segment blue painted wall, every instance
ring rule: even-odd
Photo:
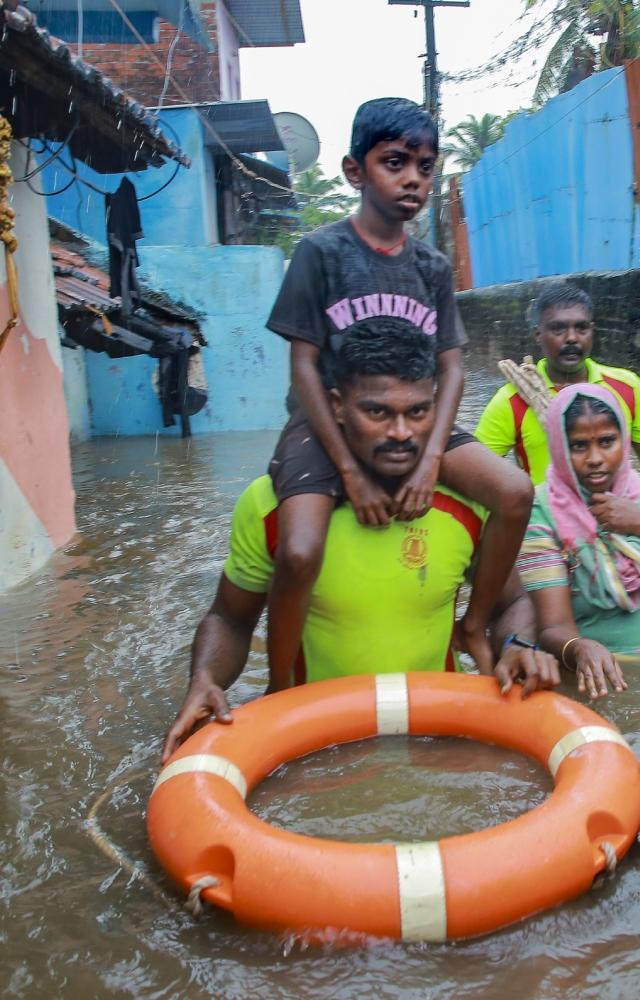
[[[258,246],[232,247],[217,246],[196,248],[152,247],[141,249],[141,274],[151,287],[161,288],[171,296],[207,314],[201,329],[210,346],[202,352],[209,388],[209,403],[190,420],[194,434],[210,431],[271,429],[283,426],[286,419],[284,402],[288,385],[288,345],[279,337],[267,331],[264,324],[282,280],[283,258],[279,249]],[[92,430],[94,435],[180,433],[179,426],[163,430],[159,400],[152,389],[151,376],[158,362],[146,356],[115,360],[87,351],[87,373],[92,412]]]
[[[209,170],[209,157],[203,139],[202,124],[193,108],[163,110],[159,117],[162,126],[167,126],[166,133],[192,160],[190,169],[180,167],[168,187],[150,199],[139,201],[144,237],[138,245],[202,246],[216,241],[215,226],[215,184]],[[42,190],[50,194],[47,207],[50,215],[72,228],[103,244],[106,240],[104,196],[79,183],[64,191],[72,175],[55,161],[42,172]],[[127,175],[135,186],[139,200],[159,189],[174,173],[177,164],[171,161],[162,166]],[[82,163],[76,163],[78,175],[102,191],[116,192],[124,174],[101,175]],[[61,157],[70,162],[64,151]]]
[[[180,169],[174,181],[160,194],[139,204],[145,237],[138,242],[141,278],[149,287],[160,290],[203,314],[201,329],[210,346],[201,352],[209,385],[209,404],[191,419],[192,432],[271,429],[281,427],[286,420],[285,401],[288,385],[288,345],[264,326],[283,278],[283,254],[276,248],[256,246],[219,246],[215,236],[215,188],[199,118],[192,108],[165,110],[160,117],[176,130],[170,135],[192,159],[191,170]],[[160,404],[150,381],[158,361],[145,356],[114,360],[100,354],[85,352],[93,435],[180,433],[180,426],[163,430]],[[68,192],[49,199],[49,214],[100,243],[105,244],[104,198],[76,184]],[[128,174],[141,197],[159,187],[175,171],[172,162],[157,170],[151,168],[138,175]],[[122,175],[101,176],[79,164],[83,176],[104,189],[117,190]],[[45,172],[43,190],[64,186],[69,176],[59,165],[53,164]]]
[[[464,177],[463,188],[474,283],[479,286],[550,275],[593,270],[623,269],[640,266],[640,212],[634,201],[632,144],[625,76],[619,67],[589,78],[568,93],[555,98],[535,114],[519,116],[510,123],[503,138],[487,150],[477,165]]]

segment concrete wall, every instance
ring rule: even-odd
[[[238,40],[238,35],[224,4],[219,4],[216,11],[217,27],[218,61],[220,85],[220,100],[225,101],[241,100],[240,66]]]
[[[25,184],[15,184],[12,189],[19,245],[16,257],[20,294],[20,323],[10,333],[0,357],[0,399],[2,403],[0,432],[0,591],[17,584],[41,566],[57,548],[66,543],[75,532],[74,503],[69,450],[69,430],[64,396],[62,368],[49,246],[45,199],[33,194]],[[0,315],[3,327],[8,311],[4,254],[0,258]],[[18,177],[25,172],[26,150],[13,143],[11,168]]]
[[[587,79],[571,91],[550,100],[537,114],[521,114],[509,124],[502,140],[488,148],[476,166],[464,176],[463,187],[474,284],[482,286],[549,275],[596,270],[601,271],[640,267],[640,209],[634,198],[633,118],[630,114],[626,71],[617,67]]]
[[[214,50],[210,52],[183,32],[174,46],[179,27],[160,19],[158,43],[143,47],[139,44],[97,44],[85,43],[83,47],[83,59],[100,70],[143,106],[154,107],[161,103],[165,104],[220,100],[220,90],[216,36],[216,0],[201,0],[192,6],[197,9],[203,27]],[[165,70],[170,60],[171,78],[179,85],[178,91],[169,80],[165,90]],[[95,5],[85,2],[85,8]],[[109,8],[109,4],[98,4]]]
[[[214,182],[209,151],[204,143],[201,123],[193,108],[163,110],[161,118],[175,128],[177,142],[193,158],[190,171],[182,168],[166,190],[139,205],[145,237],[138,244],[141,280],[203,314],[202,330],[210,346],[202,353],[211,396],[207,407],[192,419],[192,432],[267,429],[281,427],[286,417],[284,404],[288,382],[288,346],[279,338],[267,332],[264,326],[283,277],[283,257],[279,249],[259,246],[218,246]],[[147,357],[113,360],[87,351],[86,360],[92,435],[179,433],[178,427],[163,430],[159,401],[150,384],[158,362]],[[105,244],[104,198],[76,185],[67,192],[48,199],[49,213],[99,243]],[[140,197],[156,189],[176,168],[170,163],[159,170],[150,169],[139,175],[130,175]],[[121,175],[101,177],[79,163],[78,170],[94,184],[116,191]],[[64,186],[66,175],[62,167],[54,163],[45,171],[44,190]],[[75,414],[76,406],[70,396],[69,403]],[[73,416],[74,434],[79,421]]]
[[[192,432],[271,429],[280,427],[286,419],[284,402],[288,384],[288,345],[279,337],[267,331],[264,326],[282,279],[283,261],[281,252],[276,248],[243,246],[221,247],[196,248],[150,247],[141,249],[142,275],[150,286],[161,288],[171,296],[206,314],[201,330],[210,344],[202,353],[209,389],[209,401],[205,408],[191,419]],[[88,351],[86,357],[93,433],[97,435],[179,433],[179,426],[163,429],[160,406],[150,381],[158,362],[146,356],[114,360]]]
[[[509,357],[520,362],[525,354],[540,355],[533,341],[527,319],[528,308],[548,283],[549,279],[540,280],[492,286],[457,293],[457,299],[473,350],[482,348],[484,361],[497,370],[497,360]],[[640,269],[621,272],[595,272],[565,276],[566,280],[588,292],[593,300],[596,333],[593,355],[600,362],[640,370]]]
[[[91,421],[85,355],[84,349],[80,347],[73,349],[62,347],[61,351],[63,367],[64,390],[67,407],[70,440],[71,444],[80,443],[91,438]]]

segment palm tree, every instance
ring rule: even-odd
[[[640,5],[637,0],[556,0],[550,15],[552,27],[560,32],[548,54],[539,76],[533,98],[534,105],[539,106],[555,94],[567,91],[595,72],[622,64],[624,60],[640,56]],[[526,12],[547,0],[524,0]]]
[[[462,170],[468,169],[475,165],[481,157],[485,149],[500,139],[504,130],[504,123],[500,117],[486,112],[479,120],[473,115],[468,115],[466,119],[447,132],[447,141],[442,151],[444,156],[454,156]]]
[[[288,259],[303,235],[323,225],[341,220],[353,212],[360,200],[346,190],[340,177],[326,178],[320,165],[316,165],[296,175],[293,185],[296,197],[297,209],[291,212],[291,223],[288,229],[279,227],[275,230],[263,225],[254,232],[255,241],[263,244],[280,246]]]
[[[321,165],[317,164],[298,174],[294,183],[294,187],[299,205],[314,205],[317,209],[326,211],[347,214],[358,200],[344,190],[343,181],[339,176],[331,178],[325,177]]]

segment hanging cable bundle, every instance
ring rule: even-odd
[[[10,143],[12,136],[12,131],[9,123],[4,117],[0,116],[0,239],[4,244],[4,255],[7,280],[7,289],[9,302],[10,316],[0,334],[0,352],[4,346],[10,331],[17,324],[19,315],[17,274],[13,254],[17,248],[18,242],[14,232],[15,214],[8,201],[8,187],[14,178],[8,163],[10,156]]]

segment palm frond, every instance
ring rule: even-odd
[[[540,73],[533,96],[533,103],[535,107],[539,107],[548,99],[558,93],[558,86],[568,62],[572,57],[577,45],[581,42],[585,45],[589,44],[582,32],[580,22],[573,20],[564,30],[554,44],[547,57]]]

